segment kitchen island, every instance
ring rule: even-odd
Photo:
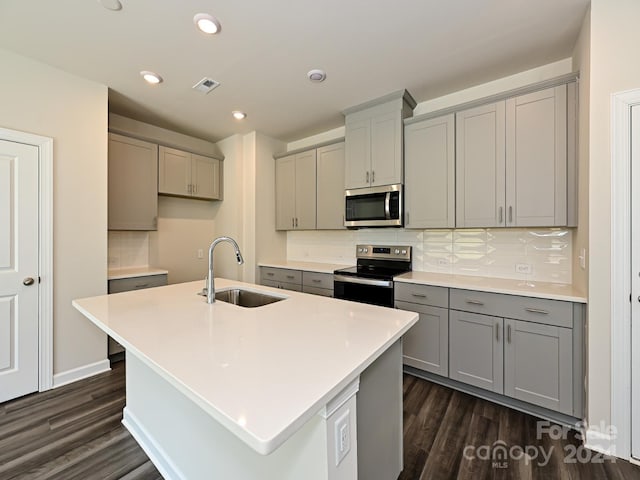
[[[202,281],[77,300],[73,305],[102,330],[122,344],[127,352],[127,403],[122,420],[166,479],[232,478],[237,479],[317,479],[396,478],[402,466],[402,410],[401,337],[419,318],[413,313],[220,279],[216,279],[216,291],[239,288],[267,293],[284,299],[262,307],[246,308],[220,301],[210,306],[197,292],[202,288]]]

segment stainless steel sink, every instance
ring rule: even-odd
[[[215,298],[217,301],[221,301],[248,308],[252,308],[262,306],[284,300],[284,298],[254,291],[236,288],[224,290],[215,292]]]

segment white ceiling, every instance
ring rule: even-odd
[[[419,102],[570,56],[590,0],[221,0],[122,0],[123,10],[116,12],[103,8],[97,0],[0,0],[0,46],[110,87],[110,111],[212,141],[255,130],[287,142],[343,125],[341,110],[406,87]],[[221,34],[209,37],[195,30],[192,18],[201,11],[217,16],[223,28]],[[206,96],[190,89],[205,75],[220,81],[222,85]],[[155,87],[147,86],[138,73],[142,70],[152,70],[163,76],[165,82]],[[305,74],[314,67],[327,70],[327,80],[321,84],[311,84]],[[231,119],[231,110],[247,111],[248,118],[242,122]]]

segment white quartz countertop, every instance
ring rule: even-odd
[[[354,265],[338,264],[334,264],[314,262],[291,261],[285,260],[279,261],[262,261],[258,263],[259,266],[264,267],[270,267],[291,269],[308,271],[320,273],[333,273],[334,270],[346,268],[353,266]]]
[[[381,354],[404,334],[419,319],[415,313],[255,285],[217,278],[216,290],[237,287],[266,292],[286,299],[259,308],[244,308],[219,301],[209,306],[204,297],[195,294],[203,287],[200,281],[75,300],[72,304],[96,325],[125,347],[128,355],[135,355],[248,445],[261,454],[271,453],[326,405],[331,399],[356,378]]]
[[[118,279],[131,278],[164,274],[168,274],[168,270],[146,266],[141,266],[139,267],[118,268],[108,269],[108,280],[114,280]]]
[[[480,291],[566,301],[581,303],[587,303],[586,297],[571,285],[532,281],[526,282],[518,280],[486,277],[444,274],[414,271],[394,277],[395,282],[411,283]]]

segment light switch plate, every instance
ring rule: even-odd
[[[350,450],[350,438],[351,434],[350,429],[350,410],[346,410],[334,423],[335,454],[336,466],[344,459]]]

